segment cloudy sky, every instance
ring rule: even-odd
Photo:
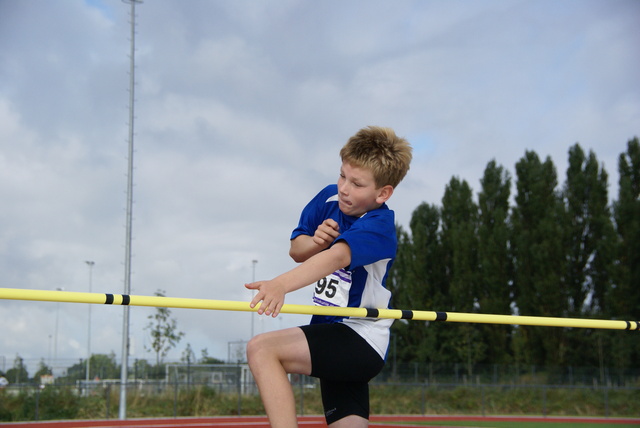
[[[361,126],[388,125],[413,143],[415,154],[411,170],[390,201],[400,224],[406,226],[415,207],[423,201],[439,205],[446,185],[453,175],[468,181],[477,193],[484,168],[492,158],[511,172],[527,149],[552,158],[563,182],[568,148],[578,141],[585,150],[593,150],[609,173],[612,200],[617,190],[617,159],[629,139],[640,134],[640,2],[616,0],[368,1],[147,0],[137,7],[136,96],[132,295],[150,295],[161,289],[169,296],[248,301],[250,294],[243,285],[254,277],[265,280],[295,266],[287,256],[289,235],[303,206],[321,187],[338,179],[340,146]],[[124,292],[130,7],[120,0],[0,0],[0,288],[89,291],[90,275],[93,292]],[[88,305],[0,300],[0,370],[10,369],[17,354],[25,359],[32,375],[40,358],[63,367],[87,356]],[[307,322],[306,316],[284,315],[274,320],[233,312],[172,310],[185,337],[168,359],[178,359],[188,343],[199,357],[203,348],[212,356],[227,360],[229,342],[248,340],[252,331],[259,332]],[[92,306],[92,353],[121,353],[122,307]],[[154,359],[145,329],[153,308],[131,307],[132,358]],[[288,303],[309,303],[308,289],[289,295]]]

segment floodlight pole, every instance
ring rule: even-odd
[[[57,364],[57,360],[58,340],[59,315],[59,306],[60,308],[59,302],[56,306],[55,331],[54,340],[54,356],[53,363],[51,368],[52,370],[52,375],[53,373],[53,364]],[[56,291],[64,291],[64,288],[58,287],[57,286]]]
[[[129,114],[128,153],[127,196],[126,219],[125,258],[124,294],[130,294],[131,288],[131,266],[132,220],[133,190],[133,167],[134,145],[134,120],[135,88],[135,9],[136,3],[142,3],[142,0],[123,0],[123,2],[130,4],[130,51],[129,94]],[[129,343],[129,306],[125,306],[123,312],[122,354],[121,363],[120,395],[119,410],[119,419],[123,420],[126,419],[126,404],[128,369]]]
[[[86,374],[85,395],[88,395],[88,391],[90,378],[90,369],[91,347],[91,305],[88,305],[88,323],[87,346]],[[89,268],[89,292],[92,293],[92,272],[95,261],[85,261]]]

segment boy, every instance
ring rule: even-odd
[[[337,185],[328,185],[303,210],[298,227],[292,232],[290,256],[301,265],[269,281],[258,281],[245,286],[258,292],[249,305],[254,308],[260,301],[259,314],[277,316],[284,302],[285,294],[311,284],[315,284],[314,303],[320,305],[378,308],[388,308],[391,294],[385,287],[385,279],[395,257],[397,247],[394,214],[385,204],[407,172],[412,158],[410,144],[389,128],[367,127],[353,135],[340,152],[342,163]],[[329,427],[367,427],[369,414],[368,381],[382,370],[389,342],[389,330],[393,320],[313,316],[310,325],[265,333],[252,338],[247,346],[248,361],[272,427],[297,427],[295,400],[287,373],[311,375],[320,379],[325,418]]]

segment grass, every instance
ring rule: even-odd
[[[464,387],[430,386],[415,384],[372,384],[370,388],[371,414],[386,415],[509,415],[514,416],[535,415],[582,417],[637,417],[640,413],[640,389],[610,389],[605,391],[596,389],[522,387]],[[128,391],[127,414],[129,418],[192,416],[265,415],[259,395],[222,392],[210,386],[196,386],[176,388],[155,386],[145,389],[132,389]],[[19,421],[77,419],[103,419],[116,418],[118,413],[118,388],[108,388],[94,391],[90,396],[79,396],[75,387],[49,387],[43,390],[31,389],[15,394],[0,389],[0,421]],[[304,388],[294,385],[299,415],[314,415],[323,414],[319,387]],[[513,422],[487,421],[458,422],[438,421],[441,426],[489,426],[493,427],[514,426]],[[533,422],[518,422],[518,426],[554,428],[553,421],[538,425]],[[577,427],[594,427],[594,424],[580,423]],[[562,428],[574,426],[563,423]],[[612,424],[611,426],[622,427],[626,425]]]
[[[640,390],[630,389],[621,389],[604,391],[591,389],[527,387],[456,387],[413,385],[371,385],[371,408],[377,414],[424,414],[447,415],[457,414],[478,415],[537,415],[560,416],[604,416],[635,417],[640,414]]]

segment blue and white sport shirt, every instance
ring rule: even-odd
[[[385,287],[386,278],[396,255],[397,244],[394,213],[384,203],[380,208],[370,211],[359,217],[354,217],[343,214],[339,209],[337,185],[333,184],[326,187],[315,196],[302,211],[299,223],[292,233],[291,240],[300,235],[313,236],[317,228],[324,220],[330,218],[338,222],[340,234],[336,241],[344,241],[349,245],[351,252],[351,264],[322,279],[315,284],[313,302],[318,305],[348,307],[389,308],[391,293]],[[351,318],[313,315],[310,324],[342,322],[352,328],[366,340],[381,356],[385,358],[389,342],[389,329],[394,320],[385,319]]]

